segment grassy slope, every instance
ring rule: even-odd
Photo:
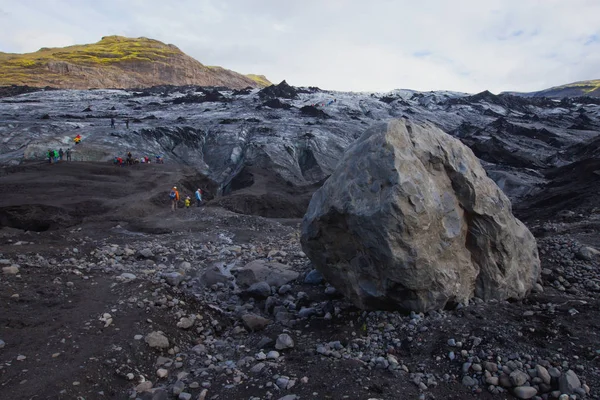
[[[556,93],[563,92],[569,90],[574,90],[580,92],[580,95],[600,96],[600,79],[596,80],[581,81],[559,86],[550,88],[542,91],[538,92],[539,95],[543,95],[546,93]]]
[[[156,40],[145,38],[138,38],[134,39],[117,36],[106,36],[98,43],[83,45],[77,45],[61,48],[43,48],[36,52],[23,54],[0,53],[0,85],[31,85],[36,86],[36,82],[57,80],[61,78],[60,74],[50,71],[46,66],[51,62],[65,62],[81,66],[107,68],[117,68],[128,63],[150,62],[168,65],[171,59],[186,55],[173,45],[168,45]],[[199,63],[200,68],[211,69]],[[271,83],[265,80],[267,85]]]

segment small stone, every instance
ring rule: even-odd
[[[255,374],[259,374],[264,369],[266,365],[262,362],[255,365],[250,369],[250,373]]]
[[[511,384],[516,387],[517,386],[522,386],[528,381],[529,377],[527,374],[522,371],[518,370],[514,370],[516,371],[511,372],[509,376],[510,378]]]
[[[147,248],[143,249],[139,252],[142,257],[146,258],[150,258],[154,257],[154,255],[151,249]]]
[[[324,280],[323,276],[318,270],[314,269],[313,268],[306,276],[303,283],[315,285],[321,284]]]
[[[194,325],[195,319],[186,317],[182,317],[178,323],[177,322],[177,327],[181,329],[188,329]]]
[[[203,389],[199,395],[197,399],[198,400],[205,400],[207,396],[208,392],[208,390],[207,389]]]
[[[172,393],[177,396],[178,395],[182,393],[185,388],[185,383],[180,380],[179,380],[175,382],[172,389]]]
[[[280,353],[276,351],[272,350],[274,351],[269,351],[269,352],[266,356],[267,359],[277,360],[280,356]]]
[[[536,396],[537,392],[537,391],[534,387],[528,386],[519,386],[515,388],[513,392],[516,397],[520,399],[530,399],[535,396]]]
[[[123,273],[119,276],[123,279],[126,280],[135,280],[137,276],[131,273]]]
[[[134,340],[141,340],[143,339],[143,335],[138,335],[140,334],[134,336]]]
[[[470,375],[464,375],[462,379],[462,384],[465,386],[469,387],[476,386],[478,382],[474,379],[469,376]]]
[[[18,355],[17,357],[17,361],[24,361],[27,357],[23,355]]]
[[[3,274],[10,275],[15,275],[19,273],[19,267],[15,265],[11,266],[2,268],[3,272]]]
[[[157,376],[160,378],[164,378],[168,376],[168,370],[163,368],[161,368],[157,370]]]
[[[292,338],[287,334],[284,333],[279,335],[276,341],[275,347],[277,350],[281,350],[291,348],[295,347],[294,346],[294,342]]]
[[[162,274],[162,276],[170,286],[177,286],[184,280],[184,276],[178,272],[168,272],[170,273],[166,273]]]
[[[551,377],[547,369],[541,365],[537,364],[536,367],[537,376],[542,379],[543,382],[548,385],[551,383]]]
[[[0,349],[4,348],[6,344],[1,338],[0,341]]]
[[[154,331],[145,336],[145,340],[148,345],[153,348],[160,348],[164,349],[169,347],[169,343],[168,339],[162,332]]]
[[[251,285],[245,292],[246,295],[254,298],[261,299],[265,299],[271,295],[271,288],[267,282],[261,281],[263,282],[258,282]]]
[[[180,392],[178,399],[181,400],[191,400],[192,396],[190,393],[182,392],[181,394]]]
[[[151,389],[153,385],[151,381],[145,381],[136,386],[135,391],[138,393],[146,392],[150,390]]]
[[[135,377],[136,376],[132,373],[128,373],[126,376],[129,381],[130,379],[130,381],[134,379]]]
[[[271,320],[255,314],[249,313],[242,316],[242,320],[245,326],[252,331],[259,331],[264,329],[273,322]]]

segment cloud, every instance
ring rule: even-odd
[[[422,90],[447,89],[472,92],[488,89],[495,92],[507,90],[531,91],[579,80],[599,78],[600,60],[598,56],[599,34],[596,19],[600,12],[600,2],[593,0],[489,0],[484,2],[477,0],[427,0],[416,2],[405,0],[371,0],[367,5],[362,0],[308,0],[289,2],[274,0],[181,0],[174,2],[159,0],[103,0],[22,0],[11,5],[9,18],[1,13],[0,51],[27,52],[45,47],[94,42],[107,35],[145,36],[174,44],[206,65],[219,65],[244,73],[261,73],[276,82],[285,79],[296,85],[310,85],[339,90],[388,90],[407,87]]]

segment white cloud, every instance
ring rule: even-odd
[[[593,0],[454,0],[422,0],[418,2],[403,0],[309,0],[286,2],[275,0],[181,0],[174,2],[159,0],[101,1],[85,0],[24,0],[6,5],[0,0],[0,9],[11,15],[0,14],[0,51],[24,52],[46,47],[98,41],[102,36],[116,34],[151,37],[175,45],[205,64],[222,66],[245,73],[262,73],[275,82],[284,79],[295,85],[311,85],[340,90],[386,90],[403,87],[425,90],[446,89],[475,92],[487,89],[497,92],[505,90],[530,91],[579,80],[599,78],[600,64],[600,29],[596,21],[600,11],[600,2]]]

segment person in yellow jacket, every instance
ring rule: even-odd
[[[185,202],[185,207],[188,208],[189,208],[191,203],[191,199],[189,195],[185,198],[184,204]]]
[[[170,196],[172,208],[172,210],[173,212],[176,208],[177,210],[178,202],[180,199],[179,193],[177,189],[178,188],[174,186],[171,191],[169,196]]]

